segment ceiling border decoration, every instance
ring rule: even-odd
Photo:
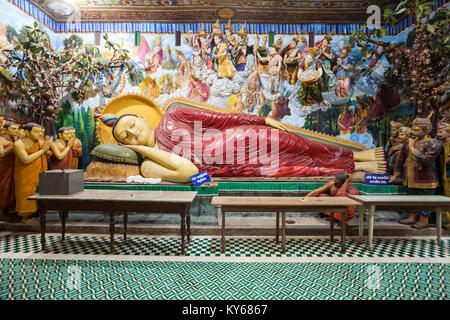
[[[147,33],[174,33],[178,31],[184,33],[190,31],[199,32],[202,24],[204,25],[206,31],[211,31],[213,22],[209,23],[206,21],[195,23],[179,23],[147,22],[143,21],[137,22],[123,21],[125,22],[90,22],[68,23],[53,20],[48,13],[42,10],[28,0],[3,0],[13,4],[56,33],[89,33],[102,32],[117,33],[132,33],[136,32]],[[329,24],[308,23],[300,24],[292,24],[246,23],[246,29],[248,33],[267,34],[265,33],[286,34],[310,33],[319,34],[327,34],[331,33],[336,34],[347,35],[361,26],[361,24],[352,24],[348,23],[340,24],[333,23]],[[397,23],[394,27],[388,25],[387,29],[390,35],[396,35],[409,27],[412,23],[412,19],[408,17]],[[446,4],[448,0],[432,0],[436,3],[433,7],[434,11]],[[242,27],[243,23],[232,23],[233,30],[238,30]],[[225,19],[220,25],[223,30],[226,25]]]

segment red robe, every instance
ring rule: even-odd
[[[196,164],[200,171],[207,171],[211,176],[226,177],[263,177],[322,176],[334,175],[343,170],[350,174],[354,171],[353,152],[349,150],[335,146],[307,139],[293,133],[279,130],[265,125],[265,118],[260,116],[231,113],[227,114],[185,107],[172,107],[164,115],[155,132],[157,142],[159,149],[181,155]],[[197,132],[194,136],[194,126]],[[278,145],[278,157],[276,153]]]
[[[358,195],[359,193],[358,189],[352,184],[350,184],[344,183],[338,190],[333,193],[331,191],[330,194],[325,193],[321,193],[318,197],[330,197],[328,196],[337,197],[346,197],[349,195]],[[356,214],[356,210],[354,206],[349,206],[347,207],[346,216],[346,221],[348,221],[353,218]],[[334,215],[335,219],[342,221],[342,213],[338,212],[335,212]],[[329,215],[332,213],[328,212],[325,212],[325,214]]]
[[[0,211],[7,208],[13,204],[15,200],[14,173],[14,152],[10,152],[7,156],[0,158]],[[14,143],[10,141],[10,143],[4,146],[5,149],[12,145]]]
[[[73,150],[71,149],[70,148],[68,153],[64,158],[60,160],[54,155],[50,158],[49,165],[49,170],[64,169],[72,169],[73,167]],[[60,152],[62,152],[65,148],[66,147],[60,147]]]

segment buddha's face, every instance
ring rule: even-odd
[[[66,142],[73,138],[71,131],[70,130],[66,130],[64,131],[63,132],[58,134],[59,138],[64,141]]]
[[[271,48],[270,54],[273,56],[276,54],[276,49],[275,48]]]
[[[118,141],[124,144],[131,145],[146,145],[148,142],[152,132],[151,128],[147,121],[137,116],[123,116],[118,122],[114,129],[114,135]]]
[[[11,136],[13,137],[17,137],[19,133],[19,126],[15,124],[14,125],[10,125],[6,130],[6,133]]]

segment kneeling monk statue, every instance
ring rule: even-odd
[[[189,177],[200,171],[207,171],[211,176],[222,177],[282,177],[305,176],[327,176],[334,175],[341,171],[345,171],[350,174],[356,171],[380,172],[384,157],[379,149],[375,149],[357,152],[308,139],[287,131],[283,124],[273,119],[260,116],[232,113],[227,114],[185,107],[172,107],[164,115],[155,132],[141,115],[126,114],[119,117],[109,114],[101,115],[102,122],[112,127],[113,136],[121,144],[141,154],[145,159],[141,166],[141,175],[150,178],[160,178],[165,181],[176,182],[189,182]]]

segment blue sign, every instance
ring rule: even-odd
[[[368,185],[388,185],[389,183],[390,175],[386,174],[374,174],[366,173],[365,176],[365,184]]]
[[[194,186],[195,187],[199,186],[207,182],[211,181],[211,177],[209,175],[207,171],[204,171],[190,177],[191,180]]]

